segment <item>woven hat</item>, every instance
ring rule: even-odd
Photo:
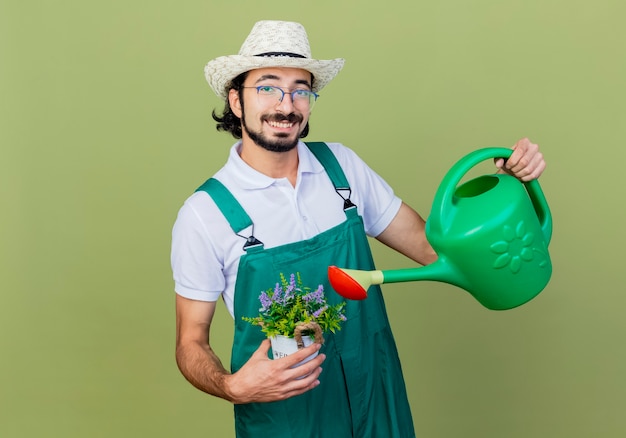
[[[240,74],[255,69],[270,67],[288,67],[304,69],[314,74],[313,92],[317,92],[330,82],[339,72],[344,64],[344,59],[340,58],[329,60],[317,60],[312,58],[308,38],[304,28],[300,23],[280,21],[259,21],[254,26],[237,55],[222,56],[212,60],[205,66],[204,71],[206,79],[215,93],[225,101],[227,97],[227,88],[232,80]]]

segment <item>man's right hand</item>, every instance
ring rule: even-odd
[[[321,365],[325,359],[325,354],[319,354],[309,362],[294,368],[293,367],[320,349],[320,344],[315,343],[283,358],[273,360],[268,358],[268,354],[270,346],[270,342],[267,338],[244,365],[235,373],[226,377],[225,382],[225,388],[232,402],[238,404],[257,402],[269,402],[283,400],[299,395],[312,389],[319,385],[318,377],[322,371]]]

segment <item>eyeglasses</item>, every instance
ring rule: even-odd
[[[290,94],[293,105],[311,111],[319,95],[307,89],[297,89],[290,92],[286,92],[281,88],[276,86],[262,85],[263,86],[249,87],[241,87],[244,88],[251,88],[256,89],[259,100],[259,102],[265,105],[275,105],[283,101],[286,94]]]

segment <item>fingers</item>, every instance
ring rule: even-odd
[[[264,391],[266,392],[261,399],[263,401],[275,401],[284,400],[302,394],[315,388],[320,384],[319,378],[323,370],[319,365],[325,360],[325,354],[320,354],[312,360],[301,365],[293,366],[286,368],[285,367],[289,361],[285,361],[292,355],[283,358],[271,361],[275,367],[273,375],[276,380]],[[266,384],[271,382],[265,381]]]
[[[323,354],[319,354],[306,362],[302,363],[312,355],[319,352],[320,344],[315,343],[287,356],[273,361],[278,368],[276,371],[282,374],[284,380],[283,389],[279,399],[284,399],[299,395],[316,387],[320,384],[319,377],[323,370],[321,365],[327,357]]]
[[[288,374],[285,374],[286,377],[293,379],[300,379],[316,373],[318,377],[322,370],[321,366],[327,357],[323,354],[318,354],[310,359],[308,358],[318,352],[321,346],[320,344],[315,343],[279,360],[282,362],[282,367],[288,367],[286,368],[293,371]]]
[[[537,178],[542,174],[545,169],[546,165],[543,155],[539,150],[539,146],[533,143],[527,138],[523,138],[512,147],[513,151],[509,159],[502,163],[496,162],[496,166],[500,167],[508,173],[523,181],[529,181]]]
[[[541,153],[537,153],[537,156],[533,157],[529,165],[521,169],[517,172],[516,176],[523,181],[529,181],[538,178],[543,172],[546,166],[545,162]]]
[[[292,381],[285,385],[281,399],[285,399],[299,395],[311,390],[320,385],[319,377],[322,371],[321,367],[314,368],[309,373],[308,370],[314,365],[309,362],[293,369],[295,377]]]
[[[284,362],[286,366],[290,368],[301,362],[307,358],[320,350],[322,344],[314,343],[293,353],[290,355],[280,359]],[[314,359],[318,359],[317,357]],[[321,362],[317,365],[321,364]]]

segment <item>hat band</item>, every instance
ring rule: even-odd
[[[274,57],[278,56],[279,57],[286,57],[303,58],[307,58],[304,56],[299,54],[288,52],[268,52],[260,54],[254,56],[269,57]]]

